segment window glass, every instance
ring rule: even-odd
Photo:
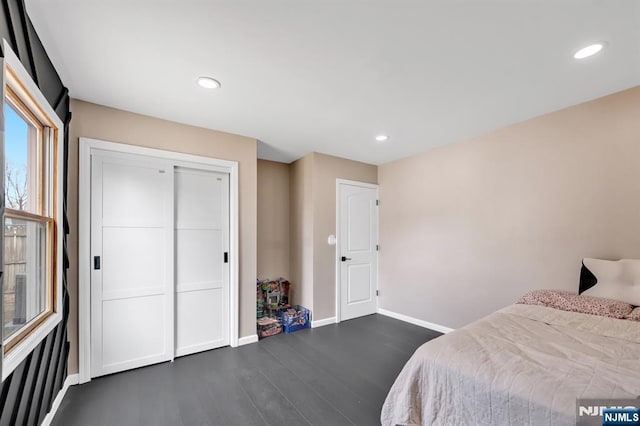
[[[3,311],[3,340],[7,339],[40,314],[45,311],[47,303],[46,286],[46,223],[36,221],[6,217],[4,233],[4,266]]]
[[[37,161],[34,140],[36,129],[12,108],[9,104],[5,103],[5,204],[6,208],[37,213]]]

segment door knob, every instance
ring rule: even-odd
[[[343,262],[344,262],[348,260],[352,260],[353,259],[343,256],[341,258],[342,263]]]

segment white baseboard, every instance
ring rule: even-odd
[[[332,324],[336,323],[336,317],[329,317],[331,318],[320,319],[322,320],[311,321],[311,328],[315,328]]]
[[[51,423],[66,393],[70,386],[79,384],[79,378],[78,374],[70,374],[65,380],[61,389],[56,396],[52,404],[51,410],[47,414],[44,418],[42,422],[41,426],[49,426]]]
[[[386,316],[406,322],[436,331],[446,334],[454,330],[454,329],[444,326],[426,321],[415,318],[405,315],[379,308],[378,307],[378,313]]]
[[[258,342],[258,336],[259,335],[255,334],[254,335],[246,336],[238,339],[238,346],[241,346],[249,344]]]

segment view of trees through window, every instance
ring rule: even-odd
[[[17,210],[27,210],[28,194],[27,195],[28,155],[28,138],[29,124],[9,105],[5,104],[5,202],[5,207]]]

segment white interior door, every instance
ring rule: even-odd
[[[229,174],[178,167],[175,171],[176,305],[176,356],[178,356],[229,345],[229,308],[230,304],[228,255],[229,249]]]
[[[130,154],[106,155],[92,155],[91,168],[91,253],[93,261],[91,276],[91,376],[95,377],[172,359],[173,355],[173,257],[172,235],[173,231],[173,166],[164,162]]]
[[[347,183],[338,182],[338,245],[337,250],[339,269],[339,320],[346,320],[375,313],[377,309],[378,261],[377,245],[378,237],[377,187],[369,184]]]

